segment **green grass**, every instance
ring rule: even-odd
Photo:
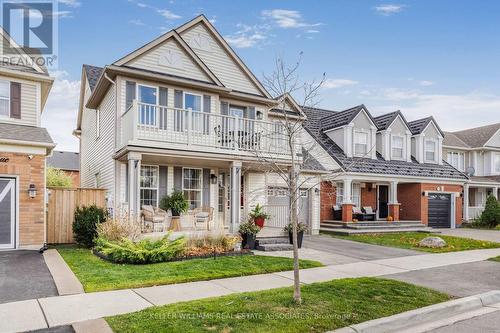
[[[416,232],[401,232],[397,233],[351,235],[350,236],[330,235],[334,237],[371,244],[409,249],[436,253],[460,251],[477,249],[500,248],[500,243],[489,242],[460,237],[448,236],[438,234],[434,235],[446,240],[447,246],[442,248],[427,248],[418,246],[418,242],[426,237],[433,236],[433,234]]]
[[[86,292],[132,288],[196,281],[266,273],[289,270],[293,269],[293,259],[285,258],[249,255],[232,257],[219,257],[215,259],[196,259],[183,261],[141,265],[115,264],[101,259],[92,254],[89,249],[85,249],[72,246],[60,246],[56,248],[85,288]],[[300,260],[300,268],[309,268],[323,266],[318,261]]]
[[[115,333],[166,332],[228,332],[235,333],[240,332],[265,333],[323,332],[374,319],[379,318],[449,300],[450,296],[429,289],[393,280],[370,278],[359,278],[355,279],[344,279],[302,286],[303,303],[298,307],[292,300],[292,288],[283,288],[257,292],[245,293],[150,308],[139,312],[106,318]]]
[[[493,261],[500,262],[500,256],[495,257],[491,258],[488,260]]]

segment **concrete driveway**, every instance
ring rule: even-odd
[[[479,240],[489,241],[496,242],[500,243],[500,230],[485,230],[479,229],[459,228],[456,229],[437,229],[441,234],[446,235],[460,237],[469,238]]]
[[[343,263],[357,262],[361,261],[370,260],[386,259],[391,258],[425,254],[422,252],[368,244],[336,238],[326,235],[305,236],[303,243],[303,247],[332,254],[339,258],[342,258]]]
[[[43,256],[36,251],[27,251],[19,250],[17,251],[0,251],[0,303],[11,302],[58,295],[57,290],[51,275],[45,263]]]

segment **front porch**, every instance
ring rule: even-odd
[[[493,184],[473,182],[465,186],[464,193],[464,203],[468,204],[464,205],[464,220],[471,222],[480,217],[485,208],[486,200],[490,195],[494,196],[498,201],[499,195],[500,184]]]

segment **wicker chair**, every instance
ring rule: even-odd
[[[199,226],[203,226],[203,230],[207,230],[208,232],[210,229],[210,225],[213,221],[213,215],[214,209],[213,207],[203,206],[204,207],[194,209],[192,213],[193,215],[193,222],[195,230],[197,230]]]
[[[169,216],[166,211],[159,208],[147,205],[142,206],[141,214],[142,224],[144,228],[148,224],[152,225],[153,232],[157,232],[166,231],[168,224]]]

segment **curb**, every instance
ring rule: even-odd
[[[79,294],[83,294],[84,290],[83,286],[61,256],[57,250],[53,249],[49,249],[43,253],[44,259],[47,266],[52,276],[58,292],[60,296],[66,295]]]
[[[500,310],[500,290],[495,290],[480,294],[437,304],[409,311],[391,316],[356,324],[329,332],[330,333],[371,333],[410,332],[414,333],[423,332],[440,327],[447,326],[459,321],[471,318],[488,313]]]

